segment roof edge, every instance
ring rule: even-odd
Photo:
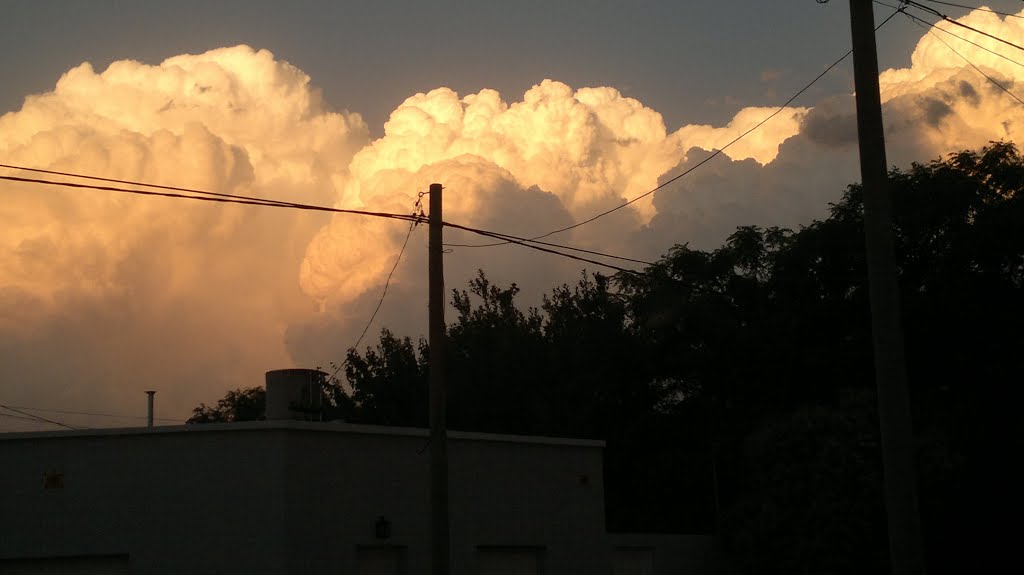
[[[86,437],[127,436],[184,433],[234,432],[284,430],[343,433],[369,435],[429,438],[429,430],[415,427],[397,427],[337,422],[314,422],[283,420],[270,421],[255,421],[144,427],[105,428],[70,430],[18,432],[0,433],[0,441]],[[602,440],[473,432],[448,430],[448,439],[460,441],[495,442],[597,448],[605,448],[606,442]]]

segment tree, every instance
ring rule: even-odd
[[[541,394],[549,382],[549,373],[546,368],[542,331],[542,319],[536,310],[520,311],[514,303],[520,289],[515,283],[504,289],[494,284],[480,270],[477,277],[470,281],[468,291],[452,290],[452,300],[458,316],[448,327],[448,350],[446,379],[448,391],[448,423],[451,428],[479,431],[526,434],[544,432],[548,418],[544,416]]]
[[[219,400],[215,406],[208,406],[204,403],[193,409],[192,415],[185,424],[219,423],[264,420],[266,411],[266,389],[261,386],[230,390]],[[323,420],[348,419],[353,411],[352,401],[339,382],[335,380],[326,382],[322,389]]]
[[[626,278],[624,285],[638,324],[659,349],[661,378],[689,382],[687,403],[703,405],[716,423],[707,430],[721,442],[723,504],[730,514],[774,504],[774,514],[754,522],[727,523],[734,541],[760,541],[741,550],[762,565],[779,565],[783,556],[790,557],[789,570],[841,572],[827,557],[869,570],[877,547],[841,545],[827,534],[826,523],[858,525],[860,536],[884,531],[884,520],[872,525],[854,510],[833,504],[841,498],[869,503],[866,480],[875,474],[868,458],[850,459],[861,447],[849,443],[850,434],[835,426],[858,409],[842,402],[844,397],[873,393],[872,356],[862,226],[862,188],[852,184],[827,218],[792,232],[741,227],[718,251],[700,252],[677,246],[646,277]],[[1024,162],[1011,144],[995,143],[977,152],[963,152],[926,164],[891,172],[896,254],[906,330],[908,370],[917,440],[921,453],[922,508],[930,572],[973,570],[986,553],[1005,490],[992,489],[1006,473],[998,445],[1013,433],[1003,391],[1016,383],[1022,366],[1020,318],[1024,316]],[[786,526],[822,525],[815,533],[785,540]],[[848,455],[836,472],[824,473],[820,464],[837,452]],[[771,438],[756,443],[770,456],[759,458],[748,447],[756,437]],[[800,443],[824,433],[834,443]],[[786,477],[767,490],[763,477]],[[818,545],[816,555],[798,551],[801,545]],[[975,493],[972,506],[962,503],[963,493]]]
[[[751,572],[846,574],[887,572],[887,545],[884,510],[881,497],[882,481],[879,429],[873,393],[857,392],[843,398],[838,405],[810,405],[768,420],[746,439],[745,448],[750,487],[730,507],[724,520],[733,552]]]
[[[418,354],[409,337],[398,339],[388,329],[383,329],[376,349],[367,349],[365,355],[361,355],[356,349],[349,349],[344,365],[344,373],[352,389],[350,421],[385,425],[426,427],[428,416],[427,346],[425,341],[420,341]]]
[[[720,494],[720,534],[752,570],[816,573],[876,572],[884,568],[885,556],[866,266],[864,254],[861,187],[851,184],[826,218],[794,230],[741,226],[718,248],[707,252],[678,244],[643,274],[583,275],[577,283],[554,288],[539,310],[517,308],[518,285],[496,286],[481,271],[465,291],[452,292],[458,317],[449,327],[449,422],[454,429],[605,438],[607,524],[610,529],[707,532],[715,527],[714,496]],[[907,343],[907,360],[921,480],[921,500],[930,572],[953,573],[976,570],[991,553],[994,526],[1001,524],[1009,471],[1008,439],[1018,436],[1007,395],[1024,371],[1024,333],[1018,328],[1024,309],[1024,163],[1011,143],[997,143],[891,173],[895,246]],[[354,420],[397,425],[425,425],[429,347],[384,331],[379,345],[363,354],[350,349],[345,372],[354,393],[342,396]],[[200,406],[195,415],[229,410],[219,403],[217,409]]]
[[[244,389],[229,390],[223,399],[218,400],[217,405],[212,407],[202,403],[197,407],[193,409],[193,414],[185,423],[194,424],[261,420],[265,418],[266,396],[265,389],[261,387],[251,387]]]

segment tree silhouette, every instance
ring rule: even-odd
[[[228,391],[223,399],[219,399],[215,407],[202,404],[193,409],[193,413],[186,423],[193,424],[264,420],[266,401],[266,395],[264,387],[251,387],[244,389],[237,389]]]
[[[642,275],[582,275],[577,284],[554,287],[539,310],[517,308],[518,285],[497,286],[481,271],[465,290],[452,292],[457,318],[449,325],[449,422],[452,429],[605,438],[607,526],[612,530],[709,532],[717,528],[740,565],[760,572],[847,573],[884,571],[887,556],[874,397],[874,380],[860,185],[850,185],[826,217],[796,230],[741,226],[718,248],[707,252],[678,244]],[[890,173],[896,258],[902,300],[929,572],[956,573],[979,570],[992,553],[995,526],[1009,519],[1003,499],[1011,476],[1006,441],[1018,435],[1008,396],[1024,370],[1024,291],[1024,162],[1012,144],[996,142],[976,152],[966,151]],[[355,421],[394,425],[425,425],[429,347],[383,330],[377,348],[349,351],[344,370],[353,393],[333,387],[338,416]],[[195,422],[241,420],[255,390],[235,390],[214,408],[201,405],[193,415]]]
[[[354,349],[349,349],[344,366],[344,373],[352,389],[350,416],[344,419],[356,422],[401,426],[426,426],[428,417],[427,370],[426,343],[421,340],[419,355],[408,337],[399,339],[385,328],[375,349],[368,348],[362,355]]]

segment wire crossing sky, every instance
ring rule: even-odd
[[[497,286],[516,282],[520,306],[538,306],[549,290],[599,270],[642,269],[678,245],[715,250],[741,225],[799,227],[820,218],[858,176],[850,62],[832,63],[851,48],[846,2],[621,3],[567,2],[295,2],[62,2],[42,0],[6,5],[0,30],[0,163],[46,171],[1,170],[0,189],[0,402],[97,414],[145,414],[145,389],[157,389],[157,416],[181,421],[201,402],[211,403],[230,389],[261,385],[265,371],[340,359],[354,340],[372,345],[378,328],[417,338],[426,327],[426,239],[408,230],[417,193],[436,181],[445,185],[446,287],[461,290],[481,269]],[[1024,112],[1013,87],[1024,81],[1024,4],[1005,0],[978,9],[922,0],[905,11],[931,26],[927,32],[906,18],[894,18],[877,31],[888,158],[898,167],[995,141],[1019,141]],[[110,426],[114,419],[62,413],[68,426]],[[33,425],[10,411],[0,429]],[[492,247],[465,250],[484,235]],[[876,26],[895,9],[877,7]]]
[[[415,214],[400,214],[344,209],[288,202],[267,198],[259,198],[230,194],[226,194],[180,187],[145,183],[24,167],[0,164],[0,168],[49,173],[85,179],[116,182],[131,185],[178,191],[183,193],[162,192],[106,186],[5,175],[0,175],[0,179],[15,182],[149,196],[186,200],[315,211],[407,221],[411,222],[410,232],[416,224],[424,222],[423,216]],[[493,238],[507,238],[504,243],[513,243],[537,250],[610,268],[617,271],[629,272],[634,271],[532,245],[536,244],[595,255],[608,258],[650,265],[655,263],[595,251],[547,242],[536,242],[531,239],[444,222],[445,226]],[[400,254],[409,240],[408,235]]]

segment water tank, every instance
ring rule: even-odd
[[[321,420],[322,389],[328,375],[320,370],[295,368],[268,371],[265,375],[266,387],[266,420]]]

